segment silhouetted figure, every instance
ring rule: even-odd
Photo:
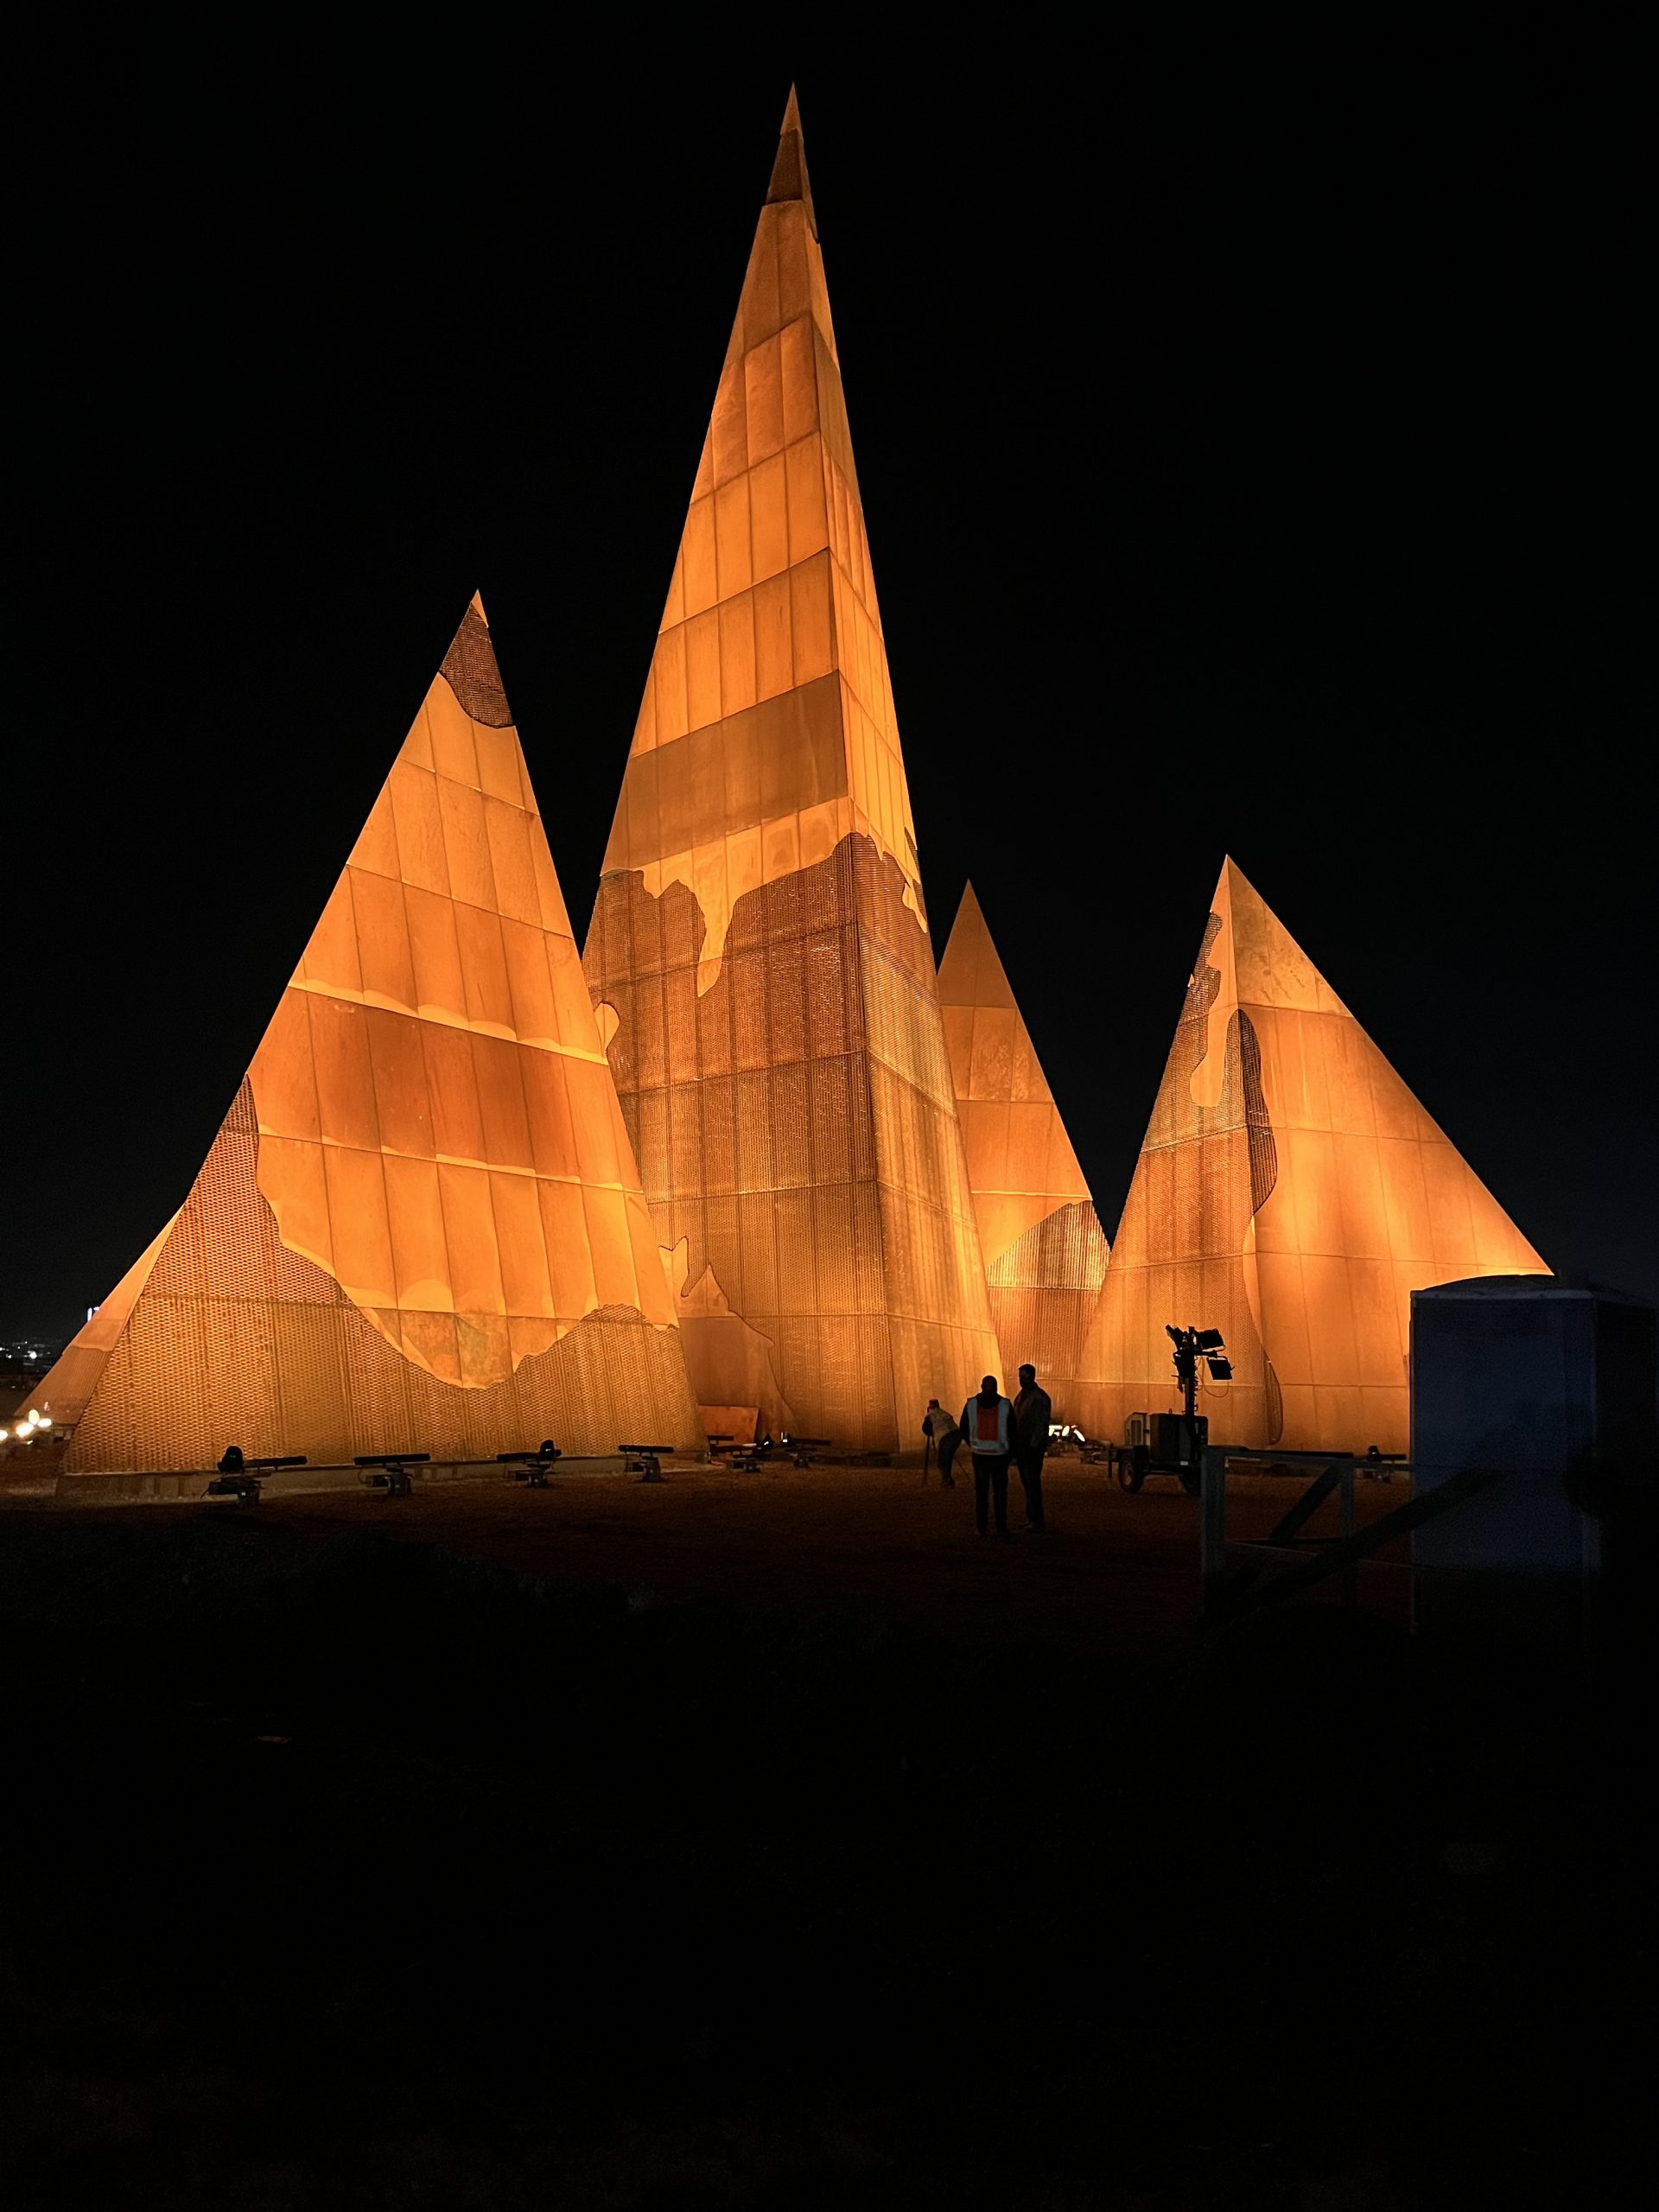
[[[1027,1532],[1043,1533],[1045,1526],[1042,1492],[1042,1469],[1049,1444],[1052,1408],[1048,1394],[1037,1386],[1035,1368],[1027,1363],[1019,1368],[1020,1391],[1014,1402],[1018,1464],[1026,1502]]]
[[[958,1426],[970,1449],[975,1473],[976,1526],[982,1537],[988,1533],[988,1504],[994,1501],[997,1536],[1001,1541],[1008,1539],[1007,1522],[1007,1471],[1016,1435],[1013,1405],[999,1393],[995,1376],[983,1376],[978,1395],[966,1402]]]
[[[238,1476],[245,1473],[245,1465],[244,1451],[237,1446],[230,1446],[218,1462],[217,1471],[223,1475]]]
[[[930,1398],[921,1429],[928,1443],[925,1447],[924,1482],[926,1475],[926,1456],[929,1446],[937,1453],[942,1487],[955,1489],[952,1463],[963,1440],[962,1430],[942,1408],[937,1398]]]

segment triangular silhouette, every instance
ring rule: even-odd
[[[1235,1377],[1199,1396],[1215,1442],[1300,1449],[1408,1449],[1410,1292],[1465,1276],[1549,1271],[1230,858],[1224,863],[1183,1011],[1116,1236],[1085,1356],[1084,1427],[1116,1440],[1129,1413],[1179,1408],[1166,1324],[1221,1329]]]
[[[1109,1249],[1088,1188],[970,883],[964,893],[938,972],[938,988],[980,1240],[1005,1381],[1029,1361],[1054,1402],[1056,1419],[1075,1419],[1082,1350],[1105,1272]]]
[[[688,1285],[711,1271],[729,1310],[768,1340],[779,1386],[799,1429],[868,1448],[913,1440],[929,1395],[956,1404],[995,1356],[923,909],[914,831],[823,275],[792,96],[699,465],[609,844],[584,962],[596,1000],[615,1010],[610,1057],[662,1243],[688,1240]],[[689,1353],[703,1402],[722,1402],[693,1344]]]
[[[550,1434],[567,1451],[612,1451],[620,1440],[695,1441],[697,1433],[669,1289],[480,604],[473,601],[183,1207],[44,1379],[39,1399],[57,1423],[73,1427],[68,1469],[186,1469],[210,1465],[226,1446],[331,1460],[399,1447],[448,1457],[531,1446]]]
[[[816,241],[817,232],[805,161],[796,89],[791,85],[781,127],[779,143],[766,196],[767,204],[789,200],[799,200],[804,207],[808,229]]]

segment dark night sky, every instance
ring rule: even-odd
[[[12,416],[24,531],[4,866],[11,947],[0,1328],[67,1331],[180,1202],[474,584],[481,588],[572,913],[582,933],[788,83],[797,78],[937,945],[970,872],[1109,1227],[1115,1226],[1224,849],[1229,849],[1547,1259],[1656,1294],[1650,762],[1653,729],[1644,301],[1651,276],[1635,56],[1516,10],[1474,35],[1208,37],[1199,18],[1087,50],[1001,41],[924,72],[855,37],[747,39],[677,60],[519,44],[524,17],[377,53],[196,41],[187,54],[85,41],[41,60],[31,105],[44,118],[9,245],[31,388]]]

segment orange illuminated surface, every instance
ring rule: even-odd
[[[791,95],[631,747],[583,964],[611,1035],[608,1052],[660,1240],[676,1249],[687,1357],[702,1404],[760,1404],[763,1421],[869,1447],[912,1439],[929,1395],[956,1403],[996,1357],[924,912],[911,808],[796,105]]]
[[[1108,1248],[1087,1186],[970,884],[965,890],[938,973],[938,987],[978,1229],[1006,1380],[1029,1361],[1052,1399],[1057,1420],[1075,1419],[1082,1349],[1106,1269]]]
[[[1129,1412],[1178,1408],[1165,1324],[1222,1329],[1236,1379],[1205,1389],[1198,1400],[1215,1441],[1299,1449],[1408,1449],[1410,1292],[1471,1275],[1550,1272],[1231,861],[1224,864],[1183,1012],[1117,1233],[1084,1359],[1084,1423],[1094,1435],[1119,1439]]]
[[[432,684],[184,1206],[70,1347],[41,1388],[54,1420],[75,1425],[69,1468],[165,1469],[208,1465],[227,1444],[330,1460],[400,1446],[446,1456],[523,1446],[551,1433],[565,1451],[609,1451],[629,1433],[684,1443],[698,1435],[670,1291],[481,607],[475,599]]]

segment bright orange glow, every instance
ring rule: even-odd
[[[627,1431],[689,1443],[697,1437],[671,1298],[481,607],[474,599],[316,926],[187,1204],[77,1338],[42,1387],[56,1420],[76,1423],[70,1468],[185,1468],[210,1463],[228,1441],[331,1460],[401,1444],[442,1456],[493,1450],[552,1433],[566,1451],[611,1450]]]
[[[1121,1223],[1084,1357],[1084,1424],[1096,1435],[1118,1437],[1128,1412],[1177,1408],[1165,1324],[1221,1328],[1236,1379],[1200,1395],[1216,1441],[1288,1448],[1408,1449],[1409,1294],[1431,1284],[1480,1274],[1549,1271],[1231,861],[1227,861]]]
[[[760,1402],[764,1422],[869,1447],[913,1439],[929,1395],[957,1403],[996,1354],[923,911],[914,831],[796,104],[791,95],[733,329],[626,772],[584,963],[594,995],[614,1020],[608,1053],[661,1242],[679,1250],[686,1354],[700,1402],[715,1406]]]
[[[1082,1351],[1106,1268],[1108,1249],[1085,1182],[970,884],[966,889],[939,969],[938,986],[976,1213],[1005,1380],[1028,1360],[1053,1401],[1057,1419],[1075,1417]]]

